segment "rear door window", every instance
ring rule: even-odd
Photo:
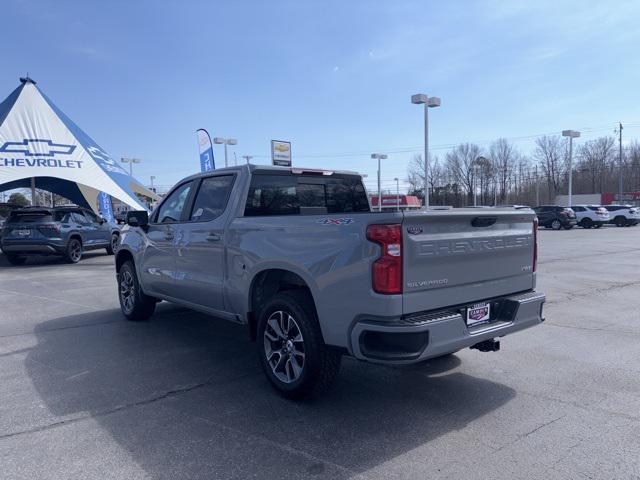
[[[212,220],[220,216],[226,208],[234,181],[234,175],[219,176],[207,177],[203,179],[198,190],[190,216],[190,221],[204,222]]]
[[[270,175],[255,174],[252,179],[245,208],[245,216],[289,215],[298,214],[304,215],[369,212],[370,208],[365,190],[360,179],[352,176]]]

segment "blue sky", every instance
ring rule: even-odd
[[[0,96],[5,96],[18,85],[18,78],[28,71],[44,92],[114,157],[133,156],[145,160],[133,173],[146,184],[156,174],[156,184],[171,184],[199,168],[195,130],[202,126],[216,136],[237,137],[236,155],[254,154],[256,163],[269,163],[270,138],[293,141],[294,164],[314,167],[351,169],[369,174],[368,184],[374,184],[376,167],[368,154],[374,151],[391,152],[382,170],[386,186],[396,176],[405,177],[408,159],[422,148],[422,110],[409,102],[411,94],[421,92],[442,97],[442,107],[431,111],[431,141],[435,154],[444,155],[447,145],[468,141],[486,142],[499,137],[520,137],[569,129],[583,129],[583,140],[611,132],[616,121],[640,124],[640,54],[640,2],[530,1],[270,1],[126,1],[4,0],[0,79]],[[516,141],[525,153],[533,147],[531,138]],[[634,139],[640,128],[630,126],[624,133]],[[222,148],[216,147],[216,163],[223,164]]]

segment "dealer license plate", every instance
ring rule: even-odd
[[[18,229],[16,232],[18,236],[24,237],[32,235],[31,234],[31,230],[29,229]]]
[[[481,303],[479,304],[475,304],[467,308],[467,326],[471,326],[482,323],[487,323],[490,319],[490,303]]]

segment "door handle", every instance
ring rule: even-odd
[[[212,242],[216,242],[221,240],[221,239],[220,235],[214,233],[210,233],[207,237],[207,241]]]

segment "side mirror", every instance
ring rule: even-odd
[[[144,227],[148,226],[149,222],[149,217],[147,211],[128,211],[126,217],[126,222],[129,226],[138,227]]]

